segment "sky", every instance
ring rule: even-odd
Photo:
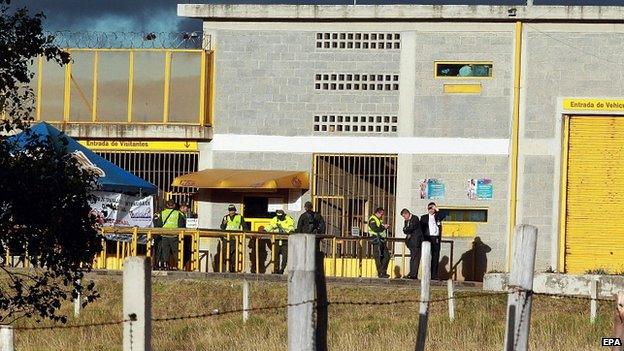
[[[201,21],[197,19],[184,19],[177,16],[176,11],[178,3],[260,3],[321,4],[352,4],[354,0],[215,0],[211,1],[185,0],[12,0],[12,6],[19,7],[26,6],[33,11],[43,11],[47,18],[44,24],[46,30],[55,31],[61,30],[78,31],[130,32],[134,31],[153,32],[164,32],[201,31]],[[423,4],[523,4],[524,0],[357,0],[358,4],[418,3]],[[624,0],[534,0],[534,5],[624,5]]]

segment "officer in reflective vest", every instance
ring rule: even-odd
[[[269,224],[265,229],[268,232],[287,234],[293,233],[295,229],[295,222],[293,218],[280,209],[276,211],[276,216],[272,218]],[[278,274],[283,274],[286,267],[288,255],[288,249],[287,240],[283,239],[277,240],[275,259],[275,264],[277,268],[275,272]]]
[[[157,250],[157,269],[171,269],[174,267],[170,263],[171,258],[177,259],[178,251],[178,239],[177,235],[162,235]],[[175,208],[175,202],[169,199],[166,203],[166,208],[160,214],[160,219],[162,222],[162,228],[174,229],[175,228],[185,228],[185,215]]]
[[[230,272],[236,272],[236,237],[231,235],[229,242],[229,251],[228,248],[228,242],[227,238],[222,238],[220,245],[220,256],[223,263],[223,269],[229,269]],[[228,207],[228,214],[223,217],[220,227],[221,230],[232,231],[241,231],[246,230],[246,223],[242,215],[236,212],[236,208],[232,203]],[[227,254],[229,252],[229,260]],[[241,242],[240,247],[243,247]]]
[[[386,244],[388,224],[383,224],[382,220],[385,212],[383,208],[380,207],[376,209],[374,214],[369,217],[368,226],[368,234],[374,239],[372,240],[373,246],[373,253],[375,258],[375,262],[379,278],[389,278],[387,270],[390,259],[390,254]]]

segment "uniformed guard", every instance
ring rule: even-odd
[[[236,212],[236,207],[231,203],[228,207],[228,214],[223,217],[220,227],[221,230],[232,231],[241,231],[246,230],[246,223],[242,215]],[[227,238],[222,238],[220,245],[220,256],[225,268],[226,266],[226,262],[229,262],[229,272],[236,272],[236,237],[231,235],[229,242],[229,252],[227,246],[228,242]],[[226,252],[227,250],[229,253],[229,261]],[[245,247],[242,244],[241,242],[241,247]]]
[[[295,220],[281,209],[276,211],[276,216],[272,218],[268,226],[265,228],[267,232],[279,233],[280,234],[289,234],[294,232],[295,228]],[[277,268],[275,272],[278,274],[283,274],[286,267],[288,255],[288,247],[286,239],[278,239],[276,247],[275,261],[274,263]]]
[[[388,224],[383,224],[382,220],[385,213],[384,208],[378,207],[373,214],[369,217],[368,226],[368,234],[374,239],[372,240],[373,246],[373,253],[375,258],[375,262],[379,278],[389,278],[387,270],[390,259],[390,254],[386,244]]]
[[[178,235],[162,235],[157,250],[157,269],[164,269],[168,270],[173,269],[174,266],[170,263],[172,256],[174,262],[177,258],[178,250]],[[168,200],[166,203],[166,208],[160,213],[160,217],[162,225],[162,228],[167,228],[171,229],[176,228],[185,228],[185,217],[180,211],[176,209],[176,203],[172,200]]]

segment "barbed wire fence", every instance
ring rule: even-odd
[[[205,34],[201,31],[185,32],[112,32],[90,31],[50,31],[43,34],[54,37],[53,44],[61,48],[90,49],[202,49],[209,50],[211,43],[209,34]]]
[[[290,338],[291,331],[297,334],[305,334],[305,330],[293,328],[292,320],[296,319],[297,325],[307,325],[313,328],[328,330],[327,320],[321,325],[319,315],[332,306],[390,306],[410,304],[432,304],[453,303],[458,300],[478,299],[490,299],[496,297],[508,296],[508,318],[512,297],[518,294],[526,296],[519,307],[517,322],[513,319],[506,324],[512,328],[505,334],[514,336],[509,340],[512,344],[506,344],[505,350],[526,350],[528,346],[522,342],[521,334],[525,327],[528,336],[528,325],[530,325],[530,302],[533,297],[542,297],[588,301],[613,301],[613,298],[594,296],[583,296],[540,292],[514,285],[508,285],[507,291],[481,292],[459,291],[454,293],[450,292],[447,297],[431,298],[422,295],[417,298],[412,298],[381,301],[351,300],[329,300],[318,294],[319,285],[315,287],[317,293],[315,297],[310,299],[293,299],[292,290],[298,290],[303,286],[322,275],[322,269],[317,266],[312,270],[305,270],[302,265],[306,257],[300,257],[294,265],[289,282],[289,301],[296,301],[282,304],[222,310],[214,310],[204,313],[168,316],[151,318],[151,312],[144,313],[145,310],[151,311],[151,271],[148,257],[128,257],[124,265],[124,288],[138,295],[139,299],[133,296],[132,303],[126,301],[126,295],[124,291],[124,311],[138,311],[127,314],[124,319],[93,323],[44,326],[19,326],[0,329],[0,337],[6,336],[5,331],[9,328],[12,346],[13,331],[28,332],[43,330],[96,328],[117,325],[124,326],[124,350],[145,350],[143,346],[151,340],[151,324],[198,319],[206,319],[247,312],[264,312],[288,310],[289,346],[292,346]],[[624,310],[624,293],[620,293],[615,304],[621,303]],[[126,281],[139,282],[132,286],[126,287]],[[324,290],[325,282],[323,278],[319,283]],[[145,292],[136,286],[145,285]],[[426,276],[421,283],[428,284]],[[293,237],[289,246],[296,242]],[[137,270],[138,265],[145,270]],[[306,236],[302,233],[294,236]],[[304,348],[288,348],[297,350]]]

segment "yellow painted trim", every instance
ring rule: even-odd
[[[516,223],[518,172],[518,148],[519,144],[520,112],[520,94],[521,72],[522,33],[523,31],[522,22],[516,22],[515,27],[514,73],[513,118],[512,125],[511,152],[510,156],[511,168],[511,175],[510,179],[511,189],[510,193],[509,224],[507,247],[506,271],[510,270],[512,255],[512,249],[513,235]]]
[[[165,74],[164,88],[163,111],[163,123],[167,123],[169,118],[169,103],[170,87],[171,65],[171,51],[167,51],[165,54]]]
[[[70,109],[71,87],[71,73],[72,63],[70,62],[65,66],[64,87],[64,94],[63,117],[63,121],[65,122],[69,121]]]
[[[443,84],[443,93],[468,94],[476,94],[481,93],[481,84]]]
[[[483,222],[459,222],[443,221],[442,224],[443,229],[442,232],[445,237],[475,237],[477,233],[477,223],[486,224]]]
[[[127,119],[128,123],[132,123],[132,114],[133,92],[134,70],[134,51],[129,51],[129,62],[128,91],[127,114]]]
[[[93,60],[93,73],[92,102],[92,114],[91,118],[92,122],[97,122],[97,100],[98,100],[97,96],[98,90],[97,92],[98,83],[97,85],[98,78],[98,74],[99,56],[97,51],[95,50]]]
[[[199,123],[200,125],[205,123],[205,117],[206,87],[206,52],[202,51],[201,55],[200,64],[200,81],[199,112]]]
[[[63,50],[80,51],[85,51],[108,52],[131,52],[129,51],[136,52],[166,52],[189,53],[201,53],[204,49],[179,49],[159,48],[161,49],[155,48],[66,48]]]
[[[95,140],[79,140],[78,142],[82,145],[87,147],[92,150],[101,151],[113,151],[115,150],[126,151],[198,151],[198,141],[170,141],[148,140],[137,140],[115,139],[97,139]]]
[[[494,67],[493,61],[434,61],[434,69],[433,73],[435,79],[457,79],[461,80],[472,79],[494,79]],[[492,69],[490,70],[491,76],[473,76],[469,77],[447,76],[441,76],[437,74],[437,67],[441,64],[464,64],[462,65],[471,64],[487,64],[492,65]]]
[[[37,85],[36,110],[36,120],[38,121],[42,120],[41,119],[42,89],[43,71],[43,56],[39,56],[38,58],[37,69],[38,73],[37,80]]]
[[[570,130],[570,116],[565,116],[563,120],[563,135],[561,155],[561,178],[560,183],[559,226],[559,242],[558,263],[557,272],[565,272],[565,256],[566,234],[567,199],[567,185],[568,163],[569,136]]]
[[[210,90],[209,94],[210,98],[209,102],[210,106],[209,107],[210,111],[209,120],[209,125],[214,126],[215,121],[216,109],[216,105],[215,101],[216,95],[216,52],[213,48],[210,55]],[[216,42],[214,45],[216,46]]]

